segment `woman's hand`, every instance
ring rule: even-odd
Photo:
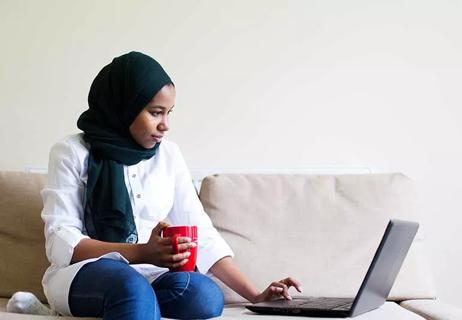
[[[182,253],[175,254],[173,251],[172,238],[165,238],[161,237],[162,230],[170,225],[162,221],[152,230],[149,241],[146,244],[142,245],[142,253],[146,262],[160,267],[172,268],[176,268],[187,263],[190,252],[185,250],[195,247],[197,243],[191,242],[191,238],[185,237],[178,237],[178,251]]]
[[[252,303],[256,303],[265,301],[269,301],[278,299],[282,297],[288,300],[292,300],[291,296],[290,296],[288,291],[291,286],[295,287],[300,293],[302,290],[300,283],[296,280],[290,277],[289,277],[282,280],[273,282],[268,286],[266,290],[259,294],[253,299]]]

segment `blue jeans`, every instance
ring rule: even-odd
[[[69,304],[72,315],[82,317],[103,317],[103,319],[120,320],[124,319],[136,320],[159,319],[163,317],[182,319],[203,319],[220,316],[224,305],[223,293],[213,280],[208,277],[197,272],[168,272],[160,276],[151,284],[140,274],[124,262],[103,258],[85,265],[79,271],[72,282],[69,294]]]

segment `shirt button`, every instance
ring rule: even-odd
[[[136,174],[132,174],[132,178],[136,178]]]
[[[141,194],[137,194],[136,196],[137,198],[141,198]]]

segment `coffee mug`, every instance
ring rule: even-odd
[[[198,238],[197,237],[197,226],[170,226],[162,230],[162,236],[166,238],[168,237],[172,238],[172,242],[173,250],[174,254],[176,254],[188,251],[192,254],[187,258],[188,262],[182,266],[174,268],[170,268],[170,271],[195,271],[196,262],[197,258],[197,249],[198,251],[197,242]],[[191,242],[196,242],[196,247],[186,250],[180,251],[178,247],[178,237],[187,237],[191,238]]]

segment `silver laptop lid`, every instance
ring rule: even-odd
[[[353,303],[351,311],[351,316],[355,316],[379,307],[385,302],[397,276],[409,249],[418,230],[419,224],[415,222],[392,219],[388,224],[386,230],[364,279]]]

